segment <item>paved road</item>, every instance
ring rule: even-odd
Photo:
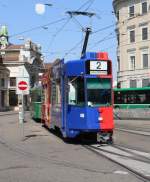
[[[116,128],[114,137],[115,143],[127,146],[133,149],[136,149],[141,151],[150,152],[150,144],[149,146],[150,138],[150,121],[148,120],[116,120],[115,122],[115,126]]]
[[[135,130],[149,131],[150,133],[150,120],[115,120],[115,125],[116,127],[129,128]]]
[[[28,116],[26,118],[27,122],[25,123],[24,130],[24,140],[22,140],[22,129],[18,122],[18,115],[9,115],[5,116],[0,116],[0,182],[55,182],[78,182],[98,182],[102,181],[109,182],[130,182],[128,181],[137,182],[141,181],[131,174],[126,170],[118,165],[113,163],[102,157],[86,149],[80,144],[65,144],[62,140],[51,133],[44,128],[38,123],[33,122]]]

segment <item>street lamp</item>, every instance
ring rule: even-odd
[[[47,6],[53,6],[53,5],[49,3],[47,3],[43,5]]]
[[[38,3],[35,5],[35,9],[36,13],[41,15],[45,13],[45,6],[47,6],[51,7],[53,5],[49,3],[44,4],[40,3]]]

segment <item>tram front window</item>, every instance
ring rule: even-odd
[[[103,106],[107,106],[111,105],[112,101],[111,103],[111,80],[109,79],[93,78],[88,78],[87,81],[87,102],[88,106],[92,107]]]
[[[72,77],[68,79],[70,80],[68,82],[69,88],[69,93],[68,104],[71,105],[83,106],[85,105],[85,101],[84,86],[84,79],[81,77]]]

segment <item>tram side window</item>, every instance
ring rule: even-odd
[[[61,104],[61,97],[60,88],[60,84],[57,84],[56,87],[56,104]]]
[[[146,98],[147,104],[150,104],[150,91],[147,91],[146,94]]]
[[[85,103],[84,87],[84,79],[80,77],[72,77],[70,78],[69,79],[68,83],[69,87],[69,91],[68,96],[69,94],[68,104],[70,105],[74,105],[83,106]]]
[[[114,94],[114,102],[115,104],[119,104],[123,103],[123,100],[122,93],[118,91],[115,91]]]
[[[146,103],[146,94],[142,93],[144,94],[138,94],[137,97],[137,102],[138,104],[142,104]]]
[[[144,96],[143,104],[150,104],[150,91],[148,90],[144,90],[143,93],[140,94]]]
[[[135,104],[136,102],[136,95],[133,93],[129,93],[127,96],[127,103],[130,104]]]
[[[60,90],[60,83],[59,82],[57,83],[58,82],[53,82],[52,87],[52,104],[55,105],[55,104],[60,105],[61,101]]]
[[[56,103],[56,85],[54,81],[52,84],[52,105],[55,105]]]

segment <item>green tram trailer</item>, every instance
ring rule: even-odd
[[[139,108],[143,109],[146,108],[150,108],[150,87],[145,87],[141,88],[114,88],[114,108],[123,109],[134,109]]]
[[[40,87],[35,88],[31,89],[31,110],[30,108],[31,112],[31,116],[34,120],[39,121],[41,121],[41,113],[42,97],[42,88]]]

